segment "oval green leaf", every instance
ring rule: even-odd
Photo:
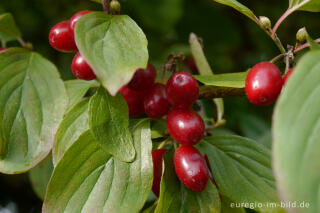
[[[13,14],[7,13],[0,15],[0,40],[2,40],[5,42],[18,39],[21,35],[21,34],[16,24],[12,15]]]
[[[89,212],[102,213],[106,212],[129,213],[139,212],[142,208],[151,190],[153,179],[153,169],[151,153],[152,147],[151,134],[149,122],[142,122],[133,128],[132,132],[134,140],[134,145],[137,152],[135,161],[131,163],[126,163],[116,159],[104,151],[94,138],[90,131],[85,132],[67,151],[54,170],[53,175],[49,183],[43,208],[43,213],[82,212]]]
[[[155,213],[162,213],[181,212],[185,213],[200,212],[206,212],[219,213],[220,211],[221,205],[218,191],[214,184],[209,180],[204,191],[200,192],[195,192],[189,189],[182,184],[177,177],[174,169],[173,160],[173,150],[167,151],[164,156],[164,173],[161,181],[160,190],[160,195],[159,202],[156,208]]]
[[[237,73],[218,74],[214,75],[194,75],[195,78],[202,83],[206,85],[222,87],[240,88],[244,88],[245,86],[245,82],[247,74],[247,72],[241,72]]]
[[[129,162],[133,161],[135,156],[135,150],[133,144],[132,138],[129,129],[129,116],[127,104],[121,94],[119,92],[116,96],[112,96],[102,87],[100,87],[94,96],[90,99],[89,108],[89,126],[93,134],[96,139],[101,145],[104,150],[117,158],[122,161]]]
[[[320,10],[320,1],[318,0],[289,0],[289,8],[296,10],[300,10],[312,12],[319,12]]]
[[[67,103],[67,97],[64,85],[55,66],[50,62],[37,53],[28,51],[20,48],[12,48],[0,55],[0,151],[1,155],[0,164],[0,172],[9,174],[25,172],[33,167],[47,156],[52,147],[55,134],[63,117]]]
[[[83,133],[89,129],[88,117],[89,105],[89,99],[85,99],[77,104],[74,108],[67,113],[64,118],[60,125],[55,138],[55,143],[53,149],[53,162],[55,166],[59,160],[60,160],[66,151],[79,137]]]
[[[303,208],[303,212],[310,213],[315,213],[320,212],[320,196],[319,192],[320,174],[320,124],[319,120],[320,116],[320,87],[319,83],[320,79],[320,51],[318,50],[306,54],[299,62],[289,80],[286,84],[279,99],[275,109],[272,131],[273,135],[273,150],[275,174],[281,198],[286,201],[307,202],[310,204],[310,208]]]
[[[82,17],[78,22],[75,29],[75,37],[78,49],[93,69],[98,79],[107,90],[113,95],[115,95],[121,87],[129,82],[137,68],[142,68],[146,67],[148,59],[147,40],[144,34],[137,24],[129,17],[125,15],[113,16],[103,12],[93,12]]]
[[[278,198],[273,177],[271,166],[271,161],[270,150],[259,143],[239,136],[231,135],[218,135],[203,139],[196,147],[204,154],[207,154],[210,164],[213,176],[217,184],[220,193],[235,202],[240,203],[253,203],[257,202],[265,204],[269,202],[277,202]]]
[[[48,183],[53,171],[53,168],[52,155],[50,154],[41,162],[35,167],[29,171],[29,177],[32,187],[34,191],[41,200],[44,200],[44,198],[47,186]]]
[[[69,99],[69,105],[68,103],[67,111],[68,111],[73,108],[76,104],[80,102],[81,100],[85,95],[91,87],[98,86],[98,82],[94,80],[90,81],[83,80],[77,79],[73,79],[75,80],[71,80],[65,81],[65,85],[66,89]]]

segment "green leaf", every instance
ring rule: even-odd
[[[273,157],[275,174],[280,194],[285,201],[308,202],[311,206],[308,208],[304,208],[302,212],[311,213],[315,213],[320,212],[320,196],[319,192],[320,174],[320,127],[319,123],[320,113],[320,89],[319,85],[320,75],[320,50],[310,52],[303,56],[296,66],[294,71],[282,92],[276,105],[275,110],[272,130],[273,140]]]
[[[144,34],[137,24],[129,17],[125,15],[115,16],[109,15],[104,12],[93,12],[82,17],[78,22],[75,29],[75,38],[77,46],[82,54],[93,69],[98,79],[105,88],[109,91],[111,95],[115,95],[121,87],[129,82],[134,74],[137,68],[142,68],[146,67],[148,60],[147,40]]]
[[[12,15],[13,14],[7,13],[0,15],[0,40],[2,40],[5,42],[6,42],[18,39],[20,36],[21,38],[21,34],[16,24]]]
[[[214,1],[231,7],[238,11],[249,18],[255,22],[257,22],[257,19],[253,12],[248,8],[239,2],[235,0],[212,0]]]
[[[79,79],[74,79],[76,80],[71,80],[65,81],[65,85],[67,93],[69,98],[69,102],[67,110],[68,111],[74,107],[85,95],[91,87],[98,85],[98,82],[94,80],[90,81],[81,80]]]
[[[300,10],[312,12],[319,12],[320,10],[320,1],[318,0],[289,0],[289,8],[296,10]]]
[[[129,119],[128,108],[126,103],[124,99],[120,93],[116,96],[112,96],[101,86],[96,93],[91,99],[89,105],[89,126],[93,134],[104,150],[117,158],[122,161],[129,162],[133,161],[135,156],[135,151],[133,145],[132,138],[128,127],[129,125]]]
[[[194,75],[195,78],[202,83],[206,85],[216,86],[225,87],[240,88],[244,88],[245,86],[245,81],[247,74],[247,72],[240,72],[238,73],[216,74],[217,75]]]
[[[219,195],[217,189],[211,181],[208,181],[207,185],[204,191],[200,192],[195,192],[189,189],[182,184],[177,177],[174,169],[173,162],[173,150],[169,150],[164,156],[164,163],[165,167],[163,176],[161,181],[160,190],[160,196],[158,205],[154,213],[162,213],[181,212],[185,213],[190,212],[209,212],[216,213],[220,212],[221,205]]]
[[[308,34],[307,36],[307,41],[309,44],[311,49],[314,50],[319,50],[320,49],[320,45],[313,40]]]
[[[63,156],[66,151],[79,137],[83,133],[89,129],[88,117],[89,105],[89,99],[85,99],[79,103],[71,110],[66,114],[63,120],[60,125],[55,138],[55,143],[53,149],[53,162],[55,166]]]
[[[271,158],[269,149],[265,147],[257,142],[239,136],[231,135],[218,135],[203,139],[196,147],[204,154],[207,154],[211,167],[212,173],[219,189],[219,192],[233,201],[239,203],[253,203],[258,202],[262,203],[273,202],[277,202],[278,198],[271,168]]]
[[[50,153],[46,158],[35,167],[29,171],[29,178],[33,189],[37,195],[41,200],[44,200],[44,198],[47,186],[48,183],[50,178],[53,171],[52,155]]]
[[[152,124],[151,129],[152,139],[164,137],[165,136],[165,132],[167,129],[166,122],[162,120],[155,120]]]
[[[153,179],[153,169],[151,153],[152,146],[151,133],[149,126],[149,122],[142,122],[137,125],[132,132],[134,140],[134,145],[137,152],[135,161],[131,163],[126,163],[116,159],[104,151],[99,144],[95,140],[90,131],[85,132],[67,151],[54,170],[53,175],[49,183],[43,208],[43,213],[82,212],[93,212],[98,213],[107,212],[128,213],[139,212],[142,208],[151,190]]]
[[[1,155],[0,164],[0,172],[12,174],[24,172],[32,168],[46,157],[51,150],[56,132],[63,117],[68,100],[63,82],[60,78],[58,71],[54,65],[40,55],[34,52],[19,48],[11,48],[0,55],[0,151]]]

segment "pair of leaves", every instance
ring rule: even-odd
[[[148,196],[152,186],[153,174],[153,170],[151,152],[152,148],[151,133],[148,120],[137,124],[132,128],[132,132],[136,154],[134,162],[128,163],[121,161],[104,151],[89,130],[83,133],[70,147],[56,166],[48,186],[43,208],[43,212],[115,212],[124,213],[139,212],[143,206]]]
[[[52,147],[56,131],[63,117],[67,104],[68,99],[64,85],[55,66],[37,53],[19,48],[11,48],[0,55],[0,157],[0,172],[11,174],[25,172],[34,166],[47,156]]]
[[[21,37],[21,34],[16,24],[12,15],[13,14],[7,13],[0,15],[0,40],[6,42],[18,39]]]
[[[259,143],[246,138],[233,135],[216,135],[204,139],[196,146],[202,154],[207,154],[214,179],[217,184],[220,193],[237,203],[253,203],[258,202],[263,203],[274,202],[278,202],[278,198],[273,177],[271,166],[271,161],[270,150]],[[261,211],[265,211],[267,209],[260,209]]]
[[[129,17],[125,15],[115,16],[109,15],[104,12],[93,12],[82,17],[77,23],[75,29],[75,38],[77,46],[81,54],[85,57],[87,62],[93,69],[98,79],[105,88],[107,88],[111,95],[115,96],[121,87],[129,82],[138,68],[145,68],[147,64],[148,59],[147,40],[143,32],[135,22]]]
[[[320,145],[319,141],[320,133],[320,123],[319,119],[320,115],[320,102],[319,98],[320,92],[319,82],[320,78],[320,50],[316,50],[308,53],[299,61],[294,71],[289,80],[286,84],[280,96],[275,109],[272,131],[273,133],[273,149],[275,176],[278,184],[281,197],[286,201],[296,201],[297,203],[306,202],[310,204],[310,208],[304,208],[302,212],[315,213],[320,211],[319,197],[320,169]]]

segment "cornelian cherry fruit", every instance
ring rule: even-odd
[[[160,186],[162,175],[162,166],[163,156],[167,149],[157,149],[152,152],[153,167],[154,175],[152,190],[157,197],[159,197],[160,191]]]
[[[176,173],[181,182],[186,186],[192,190],[196,192],[200,192],[204,190],[208,181],[209,177],[208,167],[207,166],[205,160],[202,156],[200,152],[195,148],[190,146],[181,146],[175,151],[174,158],[174,165]]]
[[[151,118],[160,118],[167,114],[168,113],[170,109],[170,105],[167,99],[167,97],[164,84],[158,83],[157,83],[153,85],[153,86],[148,92],[144,99],[144,109],[146,114]]]
[[[147,68],[145,69],[137,69],[133,77],[129,83],[128,82],[128,87],[134,90],[143,90],[151,88],[154,84],[156,78],[157,72],[155,68],[152,64],[148,64]]]
[[[139,91],[133,90],[131,89],[126,86],[123,86],[120,90],[120,92],[124,98],[127,103],[129,110],[129,116],[132,117],[140,115],[144,113],[144,98],[146,94],[146,91],[142,90],[143,91]]]
[[[246,94],[249,100],[254,104],[261,106],[270,104],[276,100],[280,93],[282,88],[282,77],[280,72],[278,68],[273,64],[269,62],[262,62],[255,65],[249,72],[246,78],[245,87]]]
[[[96,76],[91,68],[88,64],[83,56],[78,52],[75,56],[72,62],[72,66],[71,66],[73,74],[79,79],[86,80],[92,80],[96,78]]]
[[[73,37],[69,30],[69,21],[62,21],[52,27],[49,33],[49,42],[53,48],[54,48],[59,51],[64,52],[72,52],[77,51],[77,47],[76,45]]]
[[[86,10],[84,11],[82,11],[78,12],[71,17],[69,21],[69,30],[71,34],[71,35],[74,39],[74,32],[75,26],[78,21],[82,16],[92,12],[93,11]]]
[[[287,81],[289,77],[290,77],[294,70],[293,68],[291,69],[284,75],[283,80],[283,86]]]

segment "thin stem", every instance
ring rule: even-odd
[[[199,98],[209,99],[216,98],[221,98],[231,96],[240,96],[245,95],[245,91],[244,88],[235,88],[225,87],[207,86],[202,86],[201,88],[200,86]]]
[[[279,49],[281,53],[285,53],[286,51],[280,40],[276,34],[274,36],[270,35],[273,40]]]
[[[106,13],[110,14],[110,0],[102,0],[102,3],[103,9]]]
[[[310,45],[309,43],[305,43],[305,44],[299,46],[295,48],[294,53],[296,53],[307,47],[311,46]],[[315,40],[316,43],[320,43],[320,38],[319,38]]]
[[[162,142],[161,142],[157,148],[157,149],[161,149],[166,145],[170,138],[169,136],[167,139],[166,139]]]
[[[295,6],[286,10],[284,14],[280,17],[274,26],[272,30],[272,32],[271,36],[274,37],[275,37],[276,32],[281,23],[291,14],[296,10],[311,0],[306,0]]]
[[[279,55],[270,60],[270,63],[274,63],[273,64],[277,62],[277,61],[281,59],[287,55],[287,53],[283,53]]]
[[[26,47],[26,42],[20,37],[16,39],[18,40],[18,41],[22,47]]]

